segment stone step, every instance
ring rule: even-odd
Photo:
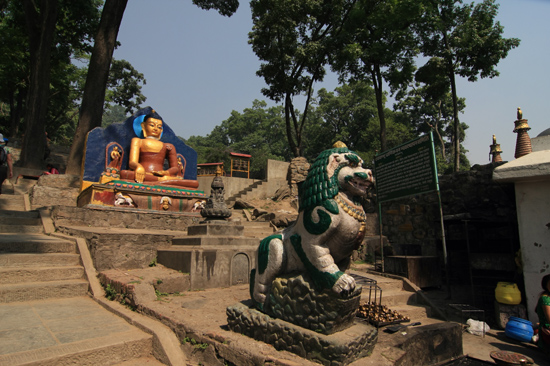
[[[86,295],[88,288],[88,283],[84,280],[67,280],[63,281],[37,282],[29,282],[5,285],[0,285],[0,303],[6,303],[26,301],[50,299],[55,298],[66,298],[82,296]]]
[[[399,291],[403,289],[403,284],[402,280],[393,279],[387,277],[374,275],[369,273],[361,273],[361,274],[356,271],[350,271],[350,274],[355,278],[356,282],[363,286],[363,291],[368,291],[372,284],[374,283],[383,291]],[[372,290],[374,291],[374,287]]]
[[[69,241],[58,238],[35,234],[0,234],[0,253],[76,253],[76,246],[74,242]]]
[[[19,211],[26,211],[25,207],[24,202],[20,203],[10,202],[6,202],[0,201],[0,210]]]
[[[24,203],[24,201],[23,196],[14,194],[4,194],[0,195],[0,203],[14,203],[12,202],[19,203]]]
[[[84,279],[84,268],[81,266],[64,266],[62,267],[46,267],[0,268],[0,285],[5,284],[12,284],[32,282],[43,282],[65,280],[69,280]]]
[[[0,267],[4,268],[17,267],[43,267],[50,266],[54,267],[63,266],[76,266],[80,265],[80,257],[78,254],[64,253],[50,253],[46,254],[40,253],[41,254],[29,253],[2,253],[0,256]]]
[[[117,365],[163,365],[154,360],[158,363],[122,363],[131,360],[152,360],[153,346],[152,336],[135,328],[125,332],[119,332],[101,337],[95,337],[88,339],[67,343],[60,344],[44,348],[21,352],[14,354],[0,355],[0,365],[21,366],[48,366],[71,365],[100,365],[104,366]]]
[[[416,297],[416,293],[402,290],[398,291],[391,290],[393,291],[382,291],[382,299],[381,301],[382,305],[386,305],[390,307],[397,305],[410,304],[417,304]]]
[[[43,226],[41,225],[31,225],[19,224],[21,225],[13,224],[4,224],[0,223],[0,232],[5,233],[27,233],[34,234],[43,233],[44,231]]]
[[[417,305],[395,305],[391,307],[391,310],[395,310],[399,313],[403,315],[407,316],[413,321],[417,321],[421,319],[427,318],[431,316],[431,309],[429,306],[416,304]]]
[[[40,215],[38,211],[37,210],[27,211],[16,211],[4,210],[0,210],[0,220],[11,219],[17,220],[22,219],[26,220],[29,219],[40,219]]]
[[[3,210],[11,210],[15,208],[16,211],[20,208],[24,208],[25,204],[23,196],[19,195],[15,195],[4,194],[0,195],[0,209]]]
[[[16,215],[7,216],[9,215],[0,215],[0,225],[7,225],[5,226],[14,225],[20,225],[18,226],[26,225],[33,226],[42,225],[42,220],[37,217],[27,217]],[[30,212],[32,211],[24,211],[24,213]]]
[[[112,366],[161,366],[165,365],[153,357],[142,357],[140,358],[134,359],[122,362]]]

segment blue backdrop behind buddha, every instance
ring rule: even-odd
[[[183,182],[179,183],[180,188],[197,189],[197,154],[195,150],[188,146],[175,135],[173,131],[151,107],[146,107],[136,112],[123,123],[114,123],[105,128],[96,128],[89,132],[87,139],[82,178],[82,190],[94,183],[100,182],[101,178],[110,167],[123,172],[132,170],[129,166],[130,149],[133,138],[137,137],[144,138],[140,125],[146,115],[153,115],[162,121],[163,130],[159,140],[167,146],[173,145],[177,153],[180,170],[178,179]],[[162,181],[157,182],[145,182],[143,184],[164,185]]]

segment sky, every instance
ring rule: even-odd
[[[261,64],[248,43],[248,33],[253,29],[249,3],[243,0],[233,17],[225,17],[213,10],[205,11],[192,4],[191,0],[129,0],[117,38],[121,45],[114,51],[114,58],[127,60],[145,76],[146,82],[141,92],[148,98],[143,106],[152,106],[179,137],[207,136],[214,128],[230,117],[232,111],[242,112],[246,108],[250,108],[255,99],[267,101],[269,106],[275,104],[262,95],[261,89],[267,85],[255,74]],[[501,146],[503,161],[513,161],[517,135],[513,132],[517,108],[521,107],[531,129],[529,133],[531,139],[550,126],[550,119],[546,103],[550,103],[550,21],[550,0],[496,0],[500,5],[497,19],[504,27],[504,37],[521,39],[521,46],[510,51],[506,59],[500,61],[497,68],[501,75],[491,79],[480,79],[473,83],[461,78],[457,82],[458,96],[466,98],[466,109],[458,118],[469,125],[464,145],[471,164],[488,164],[493,134]],[[323,87],[332,92],[338,85],[337,78],[332,75],[314,87],[316,91]],[[392,108],[391,100],[387,107]]]

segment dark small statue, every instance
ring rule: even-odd
[[[223,220],[230,217],[232,214],[230,209],[226,205],[224,199],[225,190],[222,178],[220,176],[216,176],[213,180],[211,186],[211,193],[209,198],[208,198],[204,207],[200,212],[202,217],[211,220]]]

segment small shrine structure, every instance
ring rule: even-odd
[[[203,163],[197,164],[197,176],[201,177],[214,176],[225,176],[224,163],[222,162],[218,162],[216,163]]]
[[[230,176],[233,177],[233,172],[241,172],[246,173],[246,178],[249,179],[250,177],[250,163],[251,155],[239,153],[232,152],[230,153],[231,161],[231,167]]]

